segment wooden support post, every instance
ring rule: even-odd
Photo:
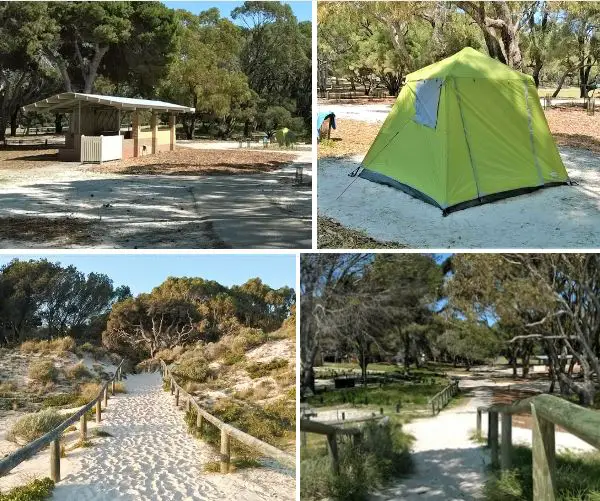
[[[489,411],[489,425],[488,438],[491,456],[491,464],[493,468],[497,467],[499,462],[498,451],[498,412],[494,411]]]
[[[140,131],[139,112],[136,110],[132,112],[132,135],[134,151],[134,157],[139,157],[139,137]]]
[[[480,436],[481,435],[482,427],[482,413],[481,409],[478,408],[477,411],[476,427],[477,435]]]
[[[327,436],[328,452],[331,460],[331,464],[332,470],[335,476],[338,476],[340,472],[339,459],[337,445],[336,437],[335,433],[332,433]]]
[[[503,471],[511,468],[512,437],[512,415],[507,413],[501,413],[501,443],[500,466]]]
[[[170,140],[170,149],[172,152],[175,148],[176,140],[176,118],[175,114],[170,114],[169,118]]]
[[[101,398],[98,398],[96,402],[96,423],[100,423],[101,421]]]
[[[105,408],[106,408],[108,404],[108,400],[109,396],[108,386],[106,386],[104,390],[104,404]]]
[[[200,435],[204,434],[203,433],[203,427],[204,425],[202,413],[198,412],[197,413],[196,425],[199,431]]]
[[[172,378],[170,381],[170,391],[171,395],[173,395],[175,390],[175,388]]]
[[[60,482],[60,440],[57,438],[50,443],[50,478],[55,482]]]
[[[80,437],[81,441],[83,441],[87,439],[87,415],[84,413],[80,418]]]
[[[177,388],[175,394],[175,403],[176,407],[179,407],[179,388]]]
[[[230,444],[229,437],[224,429],[221,430],[220,453],[221,453],[220,460],[220,471],[223,475],[229,472],[230,454]]]
[[[158,127],[158,123],[157,116],[155,111],[152,111],[151,118],[151,123],[152,141],[151,150],[152,154],[156,154],[157,152],[157,145]]]
[[[115,395],[115,391],[116,383],[114,379],[112,381],[111,388],[111,392],[113,396]]]
[[[555,475],[555,427],[553,423],[544,419],[536,413],[534,405],[531,406],[532,416],[532,450],[533,484],[533,497],[534,501],[555,501],[556,482]]]

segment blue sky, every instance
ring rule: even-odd
[[[64,265],[73,265],[87,274],[93,271],[107,274],[113,281],[115,285],[129,285],[133,294],[147,292],[164,281],[169,276],[187,276],[215,280],[226,286],[239,285],[256,276],[260,277],[265,283],[274,288],[285,286],[296,287],[295,255],[246,255],[228,254],[219,255],[209,254],[184,255],[166,254],[159,255],[143,254],[137,255],[113,254],[109,255],[97,254],[88,255],[73,254],[33,255],[6,254],[0,256],[0,267],[15,258],[26,260],[45,258],[53,262],[59,262]]]
[[[244,4],[243,2],[231,1],[209,2],[211,1],[164,1],[163,3],[169,7],[175,9],[184,9],[192,12],[196,14],[202,11],[207,10],[213,7],[218,7],[222,17],[227,17],[231,19],[230,15],[232,10]],[[311,0],[306,1],[295,1],[287,2],[291,7],[298,21],[310,21],[312,16],[312,9]]]

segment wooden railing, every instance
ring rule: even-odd
[[[481,434],[481,420],[482,412],[488,412],[488,444],[490,448],[492,466],[507,469],[511,469],[512,431],[512,416],[516,414],[531,414],[532,421],[533,501],[554,501],[556,497],[555,460],[555,424],[596,448],[600,448],[600,412],[588,409],[552,395],[543,394],[517,401],[507,405],[495,405],[488,407],[478,407],[477,412],[477,433]],[[498,430],[499,416],[501,423],[501,440],[500,445]]]
[[[448,404],[452,397],[459,393],[459,384],[458,380],[452,382],[442,390],[432,397],[429,402],[431,406],[433,415],[435,416],[438,413]]]
[[[109,385],[111,385],[111,394],[115,395],[115,382],[122,379],[122,367],[124,360],[122,360],[111,379],[105,382],[97,396],[91,401],[68,418],[55,428],[42,436],[0,460],[0,476],[5,475],[21,463],[30,458],[35,454],[48,445],[50,445],[50,478],[55,482],[60,482],[60,438],[65,430],[79,419],[80,421],[80,436],[83,441],[87,438],[87,412],[95,407],[96,423],[101,423],[102,401],[104,399],[104,407],[108,406],[109,392]]]
[[[334,475],[339,475],[340,471],[338,450],[337,445],[337,436],[342,435],[351,436],[356,444],[360,443],[362,436],[362,431],[358,428],[340,428],[307,419],[300,419],[300,428],[301,432],[315,433],[316,434],[325,435],[327,439],[327,446],[329,455],[331,462],[331,467]]]
[[[186,401],[186,410],[190,411],[192,407],[196,410],[197,416],[196,427],[202,432],[205,420],[212,424],[220,430],[220,469],[221,473],[228,473],[231,459],[230,448],[230,437],[245,445],[259,452],[265,456],[274,459],[283,465],[291,468],[295,468],[295,457],[240,430],[220,420],[201,407],[196,401],[193,396],[188,393],[178,384],[164,361],[160,359],[161,367],[161,371],[163,378],[169,381],[170,393],[175,397],[175,405],[179,407],[180,401],[183,397]]]

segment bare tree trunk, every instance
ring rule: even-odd
[[[17,121],[19,110],[17,109],[12,115],[10,119],[10,133],[11,137],[16,137],[17,133]]]

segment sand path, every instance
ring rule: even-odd
[[[162,390],[160,374],[131,375],[126,382],[127,393],[109,402],[102,428],[113,436],[96,440],[96,445],[84,451],[80,457],[80,468],[64,477],[54,491],[53,499],[59,501],[154,500],[217,500],[242,499],[250,501],[294,499],[295,491],[294,473],[265,468],[241,470],[227,475],[204,473],[202,467],[203,463],[217,459],[218,455],[215,449],[187,434],[182,411],[176,408],[170,394]]]
[[[412,456],[415,469],[414,474],[393,486],[373,495],[371,499],[379,501],[401,500],[406,501],[450,501],[483,499],[482,488],[486,478],[486,469],[490,462],[489,451],[469,439],[469,435],[476,429],[476,407],[492,404],[492,388],[503,384],[489,379],[474,379],[461,377],[460,387],[469,397],[462,405],[445,410],[435,417],[418,419],[406,425],[404,429],[415,437]],[[559,432],[556,435],[557,450],[568,449],[574,451],[593,450],[593,448],[570,434]],[[531,430],[513,427],[513,443],[531,444]],[[487,436],[487,419],[484,414],[482,433]],[[511,384],[511,388],[522,385]],[[529,385],[524,381],[523,386]]]

